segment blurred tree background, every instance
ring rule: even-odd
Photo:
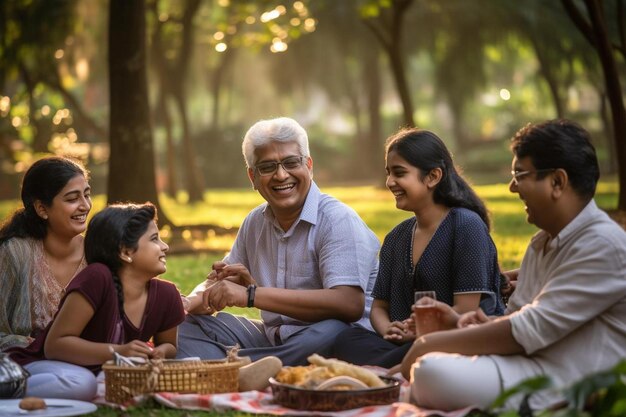
[[[324,184],[382,184],[384,177],[383,140],[402,126],[417,126],[437,132],[454,152],[456,160],[476,183],[507,182],[510,168],[509,137],[525,123],[560,117],[574,118],[593,133],[604,173],[620,179],[619,208],[626,210],[626,114],[624,104],[626,57],[626,12],[623,0],[508,1],[504,0],[108,0],[4,0],[0,4],[0,199],[17,198],[21,174],[40,153],[72,154],[84,160],[92,172],[94,193],[108,194],[109,200],[157,200],[158,192],[181,203],[202,201],[207,189],[248,186],[240,145],[245,130],[258,119],[285,115],[297,119],[309,132],[317,182]]]

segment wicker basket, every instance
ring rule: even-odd
[[[239,361],[231,362],[206,360],[192,361],[167,360],[163,362],[133,367],[127,366],[118,366],[109,361],[103,365],[105,376],[105,397],[106,401],[119,404],[123,404],[135,396],[156,392],[195,393],[202,394],[232,392],[238,392],[238,377],[239,367],[244,364]]]

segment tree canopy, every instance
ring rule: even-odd
[[[40,152],[75,154],[87,161],[93,172],[97,191],[107,191],[109,199],[155,200],[159,191],[190,202],[202,200],[207,187],[247,186],[240,148],[241,138],[247,127],[260,118],[288,115],[297,119],[309,130],[318,181],[379,181],[383,174],[382,146],[386,137],[402,126],[415,125],[437,131],[455,151],[457,159],[467,170],[503,180],[510,158],[505,145],[512,133],[527,122],[557,117],[573,118],[593,131],[604,173],[616,173],[622,185],[626,179],[624,92],[626,11],[622,0],[581,0],[506,2],[491,0],[375,0],[317,1],[149,0],[119,4],[114,0],[54,0],[43,2],[17,0],[0,4],[0,168],[5,174],[0,181],[0,196],[15,193],[17,177]],[[619,208],[626,209],[626,193],[620,192]]]

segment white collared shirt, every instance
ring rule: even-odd
[[[532,239],[520,267],[517,286],[508,304],[513,335],[516,341],[523,346],[527,354],[559,385],[567,385],[591,373],[609,368],[626,357],[626,232],[592,201],[556,237],[546,244],[549,235],[544,231],[538,232]]]

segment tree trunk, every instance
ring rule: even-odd
[[[403,124],[407,127],[414,127],[414,122],[413,115],[414,111],[410,91],[405,73],[402,56],[402,42],[403,20],[405,12],[412,4],[414,0],[394,0],[391,9],[392,16],[390,20],[380,17],[377,25],[368,20],[363,21],[372,31],[387,55],[396,87],[403,109]]]
[[[141,202],[150,201],[158,207],[161,226],[171,222],[160,207],[156,187],[154,152],[148,99],[146,65],[146,39],[145,0],[111,0],[109,12],[109,58],[110,100],[110,151],[108,185],[108,203],[120,201],[130,201]]]
[[[380,111],[380,105],[382,98],[382,92],[381,77],[379,57],[379,48],[368,48],[366,57],[365,78],[367,93],[367,110],[369,122],[369,130],[367,134],[367,154],[368,168],[372,173],[374,178],[377,180],[384,177],[384,161],[383,144],[382,123]]]
[[[415,127],[413,116],[414,111],[407,80],[405,74],[401,56],[400,45],[394,44],[389,52],[390,63],[396,86],[403,108],[403,118],[405,127]]]
[[[535,38],[535,36],[531,33],[529,37],[539,64],[539,72],[546,82],[553,100],[553,105],[554,103],[556,113],[558,118],[563,118],[565,115],[563,102],[559,90],[558,81],[552,72],[546,56],[539,43],[541,41]]]
[[[615,153],[615,147],[612,124],[610,114],[610,110],[607,104],[607,99],[606,94],[602,91],[598,90],[598,95],[600,98],[600,112],[606,144],[608,163],[606,170],[607,173],[612,174],[616,173],[618,164]]]
[[[200,4],[200,0],[189,0],[186,4],[181,24],[183,29],[181,49],[178,58],[177,66],[178,72],[173,80],[172,87],[172,94],[178,109],[182,126],[183,135],[182,140],[185,160],[186,186],[189,196],[189,202],[195,202],[202,201],[204,188],[204,179],[198,163],[198,156],[195,150],[191,135],[191,131],[188,118],[185,81],[186,81],[193,48],[193,20],[198,10]]]
[[[402,47],[402,35],[404,14],[411,4],[413,0],[395,0],[393,3],[393,17],[391,25],[391,43],[389,46],[389,56],[391,68],[399,95],[403,106],[404,120],[406,127],[414,127],[415,125],[413,116],[414,112],[410,91],[404,68],[402,56],[403,52]]]
[[[176,149],[174,142],[172,130],[172,123],[168,108],[167,107],[166,96],[162,85],[157,104],[157,108],[155,112],[162,123],[165,130],[166,138],[166,154],[167,180],[166,191],[169,196],[176,198],[178,190],[177,184]]]
[[[34,127],[34,136],[32,146],[33,152],[40,153],[44,153],[48,152],[48,144],[51,138],[52,131],[48,125],[44,126],[45,124],[38,120],[36,116],[36,109],[37,105],[34,95],[34,90],[36,85],[29,71],[22,62],[19,66],[20,75],[25,84],[29,101],[29,118]]]
[[[182,126],[183,133],[182,138],[184,158],[185,159],[184,170],[186,177],[186,186],[189,196],[189,202],[198,202],[203,200],[204,181],[202,173],[199,168],[197,161],[197,157],[191,136],[187,111],[184,97],[180,93],[175,91],[174,98],[180,115],[180,119]]]
[[[221,93],[224,82],[224,76],[229,68],[231,63],[233,60],[236,50],[233,48],[229,48],[221,54],[221,61],[212,75],[211,80],[213,101],[212,118],[212,130],[215,132],[219,132],[221,119]]]
[[[167,194],[175,199],[178,191],[177,182],[177,177],[176,158],[177,154],[172,131],[172,122],[167,103],[168,97],[171,93],[171,86],[170,79],[174,77],[168,76],[168,66],[163,48],[163,44],[162,37],[164,24],[158,18],[158,5],[156,1],[149,3],[149,10],[152,12],[155,23],[151,43],[151,55],[153,66],[157,76],[159,87],[159,91],[154,114],[154,119],[157,126],[162,124],[166,135],[166,154],[167,184],[165,188]]]
[[[618,166],[618,174],[620,186],[618,201],[618,209],[622,210],[626,210],[626,111],[622,95],[622,90],[617,65],[607,31],[606,23],[602,14],[601,6],[597,0],[584,0],[589,14],[596,41],[596,46],[605,78],[607,96],[612,111],[613,129]]]
[[[563,5],[571,19],[585,37],[596,50],[602,67],[608,100],[611,107],[615,148],[617,154],[618,172],[620,187],[618,199],[618,210],[626,210],[626,109],[624,105],[619,74],[611,43],[608,36],[606,24],[599,0],[584,0],[590,23],[585,20],[572,0],[562,0]]]

